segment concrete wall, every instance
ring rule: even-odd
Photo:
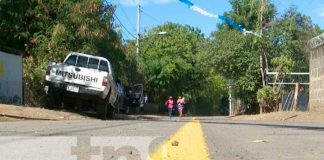
[[[309,110],[312,111],[324,111],[324,33],[314,38],[313,38],[309,41],[309,45],[311,49],[310,54],[310,91]]]
[[[19,105],[22,104],[23,97],[22,72],[22,57],[16,55],[10,54],[3,52],[0,51],[0,103],[4,103],[15,104]]]

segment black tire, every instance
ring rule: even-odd
[[[98,106],[97,104],[97,114],[98,118],[105,120],[107,119],[108,107],[106,104],[106,102],[102,104],[101,102]]]
[[[107,96],[103,101],[102,99],[98,100],[99,104],[98,102],[96,108],[97,113],[97,117],[101,119],[105,120],[107,119],[109,103],[109,99],[111,92],[111,91],[110,89]]]
[[[47,95],[46,96],[46,107],[54,109],[56,108],[60,108],[59,99],[57,94],[58,94],[53,87],[49,86]]]
[[[109,105],[107,114],[107,118],[110,119],[114,119],[116,114],[116,109],[114,108],[110,105]]]
[[[115,118],[116,110],[109,102],[108,99],[104,99],[106,100],[103,100],[103,103],[99,103],[99,105],[97,107],[97,115],[99,118],[104,120],[109,119],[113,119]]]
[[[109,99],[111,94],[111,90],[110,90],[107,95],[106,99],[100,101],[104,103],[99,103],[99,105],[97,105],[97,116],[101,119],[106,120],[107,118],[109,119],[113,119],[115,118],[116,110],[112,105],[111,103],[110,105]]]

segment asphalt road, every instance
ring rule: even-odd
[[[274,122],[244,121],[232,121],[225,117],[199,117],[195,119],[188,117],[180,119],[174,117],[171,121],[166,117],[162,117],[157,120],[115,120],[111,121],[93,120],[71,121],[34,121],[0,122],[0,160],[23,159],[41,160],[48,159],[69,159],[80,160],[93,159],[98,160],[105,159],[146,159],[149,157],[154,157],[151,159],[204,159],[227,160],[324,160],[324,124],[320,123],[294,122],[286,122],[282,121]]]

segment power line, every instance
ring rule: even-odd
[[[113,15],[113,16],[119,23],[119,25],[123,28],[124,28],[124,29],[131,37],[136,39],[136,37],[128,30],[117,16],[115,12]],[[108,4],[110,3],[106,0],[104,1]],[[118,2],[118,0],[117,1],[120,6],[121,6],[120,2]],[[127,35],[128,34],[123,34],[126,36],[129,38]],[[126,16],[127,16],[126,13],[127,12],[124,12]],[[123,29],[122,31],[122,33],[124,33],[126,32],[123,32]]]
[[[122,34],[126,39],[130,39],[130,37],[127,32],[126,32],[122,29],[120,29],[120,33],[122,33]]]
[[[118,17],[114,14],[113,15],[117,20],[119,23],[131,37],[136,38],[123,24]]]
[[[119,5],[119,6],[121,9],[121,10],[125,16],[131,26],[134,26],[129,17],[123,8],[121,4],[118,0],[116,0]],[[137,30],[133,27],[131,28],[135,31]]]
[[[141,11],[141,12],[148,17],[152,19],[158,23],[161,23],[161,21],[160,21],[154,17],[142,10],[144,9],[141,9]]]

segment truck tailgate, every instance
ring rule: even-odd
[[[62,81],[73,84],[80,85],[97,88],[102,88],[102,82],[107,73],[96,69],[94,69],[79,67],[60,63],[58,64],[54,64],[51,69],[49,79],[53,81],[58,81],[62,82]]]

